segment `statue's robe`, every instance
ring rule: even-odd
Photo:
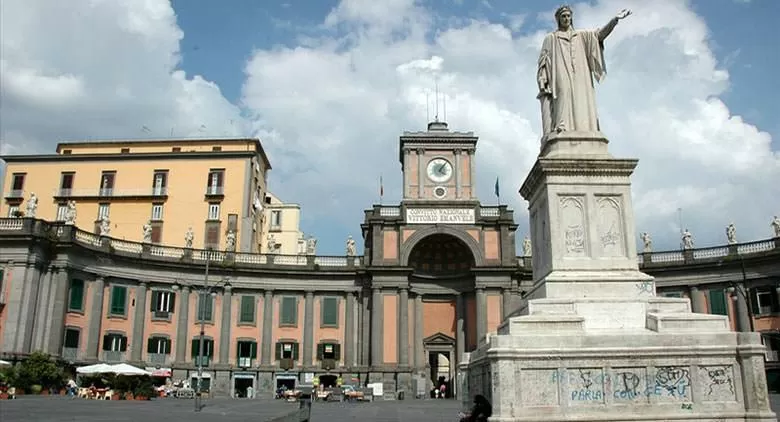
[[[607,74],[603,54],[603,44],[600,39],[600,34],[603,30],[590,30],[556,31],[547,35],[544,40],[538,63],[537,79],[540,91],[539,97],[543,104],[543,129],[545,135],[554,132],[576,131],[581,132],[598,132],[599,128],[593,79],[599,81]]]

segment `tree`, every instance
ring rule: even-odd
[[[46,388],[54,386],[57,387],[63,383],[64,375],[62,368],[59,367],[56,362],[52,360],[48,354],[41,352],[34,352],[18,366],[16,373],[16,383],[18,387],[26,389],[33,385],[40,385]]]

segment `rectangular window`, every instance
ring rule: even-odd
[[[222,151],[222,147],[220,146],[213,146],[212,149],[212,151],[217,152]]]
[[[167,314],[174,311],[175,298],[175,294],[170,291],[158,291],[154,290],[156,291],[152,291],[152,298],[150,307],[150,311],[156,314],[162,313],[166,315],[154,315],[157,316],[167,316]]]
[[[240,314],[239,323],[254,323],[255,313],[255,297],[246,295],[241,297],[240,310]]]
[[[126,154],[130,153],[130,148],[121,148],[120,151],[121,154]]]
[[[163,220],[163,204],[153,204],[152,207],[151,216],[151,220],[155,221],[159,221]]]
[[[276,345],[276,355],[275,353],[276,360],[287,359],[291,359],[297,362],[299,355],[299,348],[297,343],[291,342],[277,342]]]
[[[112,286],[111,290],[110,299],[110,304],[109,315],[120,316],[124,316],[126,312],[127,291],[127,287],[123,286]]]
[[[9,205],[7,218],[15,218],[19,216],[19,213],[20,209],[18,205]]]
[[[14,173],[12,176],[12,186],[10,196],[15,197],[23,197],[23,192],[26,175],[25,173]]]
[[[207,195],[219,195],[223,194],[224,173],[224,169],[211,169],[208,175],[207,184]]]
[[[172,152],[181,152],[181,147],[172,147]]]
[[[728,305],[726,300],[727,296],[722,288],[717,290],[709,290],[710,313],[720,315],[728,315]]]
[[[112,171],[108,172],[104,171],[101,176],[100,187],[100,196],[109,196],[113,195],[113,193],[115,178],[116,173]]]
[[[125,352],[127,347],[127,337],[121,334],[112,334],[114,333],[104,335],[103,340],[103,350],[106,351],[121,352]]]
[[[110,205],[105,203],[101,203],[98,207],[98,213],[97,220],[102,220],[105,216],[105,218],[109,218],[110,210]]]
[[[84,293],[84,281],[79,279],[71,279],[70,282],[68,309],[70,311],[83,311]]]
[[[270,228],[273,229],[279,229],[281,226],[281,219],[282,217],[281,210],[272,210],[271,213],[270,224]]]
[[[322,326],[331,326],[333,327],[338,326],[338,298],[334,297],[323,297],[322,300]]]
[[[282,297],[280,311],[281,311],[280,318],[280,325],[290,325],[294,326],[297,325],[298,307],[298,301],[296,297],[287,296],[289,297]]]
[[[59,194],[61,196],[72,196],[73,185],[75,173],[71,172],[62,172],[61,175],[60,191]]]
[[[205,294],[200,294],[199,297],[198,313],[197,316],[199,321],[211,321],[213,317],[213,305],[214,299],[211,295]]]
[[[171,354],[171,342],[169,338],[161,337],[157,337],[153,336],[148,339],[147,346],[147,353],[154,354]]]
[[[160,222],[153,222],[152,225],[151,239],[151,243],[156,244],[161,244],[162,242],[162,223]]]
[[[155,170],[153,177],[153,195],[158,196],[167,194],[167,180],[168,170]]]
[[[207,220],[220,220],[220,204],[218,203],[209,203]]]
[[[221,223],[217,221],[207,221],[205,229],[205,236],[204,249],[219,249]]]
[[[239,367],[252,367],[252,360],[256,358],[257,354],[257,343],[253,341],[237,341],[237,362]]]
[[[317,348],[317,358],[320,360],[340,360],[340,345],[336,343],[320,343]]]
[[[56,221],[62,222],[66,220],[66,217],[68,213],[68,208],[67,204],[58,204],[57,209]]]
[[[209,357],[213,357],[213,339],[204,338],[204,349],[203,356]],[[191,355],[194,359],[199,356],[199,337],[195,337],[192,341],[192,345]]]
[[[79,330],[70,328],[66,328],[65,333],[64,343],[63,347],[76,349],[79,348],[80,332]]]

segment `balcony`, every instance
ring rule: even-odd
[[[120,363],[125,361],[125,352],[117,351],[103,351],[103,358],[102,360],[108,363]]]
[[[193,358],[193,362],[195,366],[201,364],[205,367],[209,366],[210,362],[210,357],[208,356],[203,356],[200,360],[197,356]]]
[[[238,360],[238,366],[244,368],[248,368],[252,366],[252,360],[254,359],[247,357],[239,357]]]
[[[103,188],[85,189],[56,189],[53,193],[53,197],[60,200],[71,199],[75,200],[80,199],[112,198],[123,199],[166,199],[168,195],[167,188],[161,187],[155,187],[153,188],[129,189]]]
[[[168,366],[169,360],[169,355],[162,353],[149,353],[147,356],[147,361],[150,365],[164,367]]]
[[[205,192],[205,195],[207,198],[224,197],[224,187],[222,186],[208,186]]]
[[[5,199],[9,199],[13,200],[14,199],[23,199],[24,197],[24,191],[22,190],[11,190],[5,194]]]
[[[62,352],[62,359],[71,362],[78,361],[79,357],[79,349],[75,348],[63,347]]]

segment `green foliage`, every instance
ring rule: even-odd
[[[139,381],[137,386],[134,391],[135,397],[140,396],[148,398],[151,398],[155,396],[155,391],[153,383],[147,375],[143,377],[136,377]]]
[[[17,367],[15,377],[15,385],[26,390],[33,385],[40,385],[46,388],[54,386],[59,387],[63,384],[64,378],[64,372],[49,355],[41,352],[34,352]]]
[[[14,366],[5,366],[0,368],[0,386],[16,386],[16,371]]]

